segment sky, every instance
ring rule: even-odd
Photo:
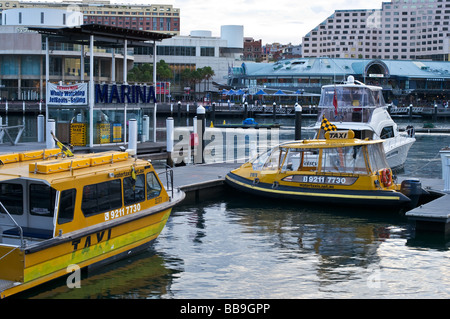
[[[189,35],[192,30],[207,30],[212,32],[212,36],[220,36],[220,25],[244,25],[244,37],[251,37],[257,40],[262,40],[262,44],[277,42],[284,44],[291,43],[295,45],[300,44],[303,36],[331,15],[335,10],[344,9],[381,9],[382,0],[272,0],[156,0],[145,0],[153,4],[171,4],[176,8],[180,8],[181,14],[181,35]],[[136,2],[136,0],[122,0],[121,2]]]

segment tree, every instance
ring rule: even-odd
[[[157,64],[157,76],[158,80],[162,81],[166,81],[172,79],[173,79],[173,72],[170,68],[168,64],[163,60],[160,60]]]
[[[206,90],[206,83],[208,86],[208,91],[209,89],[209,80],[215,75],[214,70],[209,66],[207,66],[203,68],[202,67],[201,71],[203,79],[206,80],[205,87],[205,92]]]
[[[195,90],[196,85],[200,83],[204,80],[205,80],[209,81],[215,74],[212,68],[208,66],[207,67],[199,68],[195,70],[187,69],[187,68],[182,71],[181,76],[182,81],[189,84],[189,86],[193,86]],[[206,82],[205,84],[205,89],[206,87]],[[209,87],[209,82],[208,85]]]
[[[140,64],[133,67],[128,73],[127,77],[129,82],[138,82],[149,83],[153,82],[153,65],[147,63],[143,63],[145,64]],[[169,80],[173,78],[173,73],[168,64],[164,60],[160,60],[157,64],[157,77],[158,81],[165,81]]]

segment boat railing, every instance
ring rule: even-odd
[[[25,247],[25,243],[23,235],[23,231],[22,227],[18,224],[8,211],[1,201],[0,200],[0,205],[1,207],[12,222],[15,225],[7,224],[1,224],[0,222],[0,226],[13,226],[18,229],[18,232],[20,237],[21,247]]]
[[[159,176],[164,175],[166,180],[166,191],[171,194],[171,198],[175,197],[174,196],[174,183],[173,172],[172,168],[168,165],[166,163],[165,167],[165,171],[161,173],[158,173]]]

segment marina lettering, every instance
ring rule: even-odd
[[[111,237],[111,229],[109,229],[97,233],[95,234],[96,236],[97,244],[101,242],[105,236],[106,231],[107,232],[106,241],[110,239]],[[91,239],[91,235],[85,237],[84,242],[83,248],[87,248],[91,246],[92,242]],[[73,251],[75,251],[79,248],[78,247],[82,242],[82,238],[71,241],[74,248]]]
[[[119,87],[115,84],[111,85],[107,84],[95,84],[95,103],[142,103],[146,104],[149,103],[156,103],[156,96],[154,86],[128,85],[124,84]]]

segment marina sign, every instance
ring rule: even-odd
[[[111,84],[113,85],[105,84],[95,84],[95,103],[156,103],[156,98],[154,86],[138,85],[130,85],[122,84],[124,85]]]

